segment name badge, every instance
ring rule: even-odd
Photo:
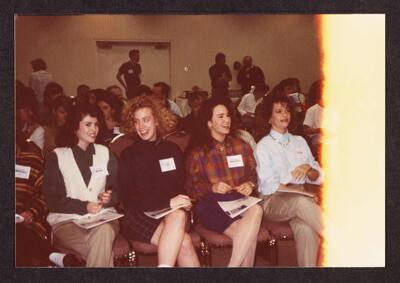
[[[133,69],[128,69],[128,73],[131,74],[133,74]]]
[[[305,158],[305,153],[303,149],[295,149],[295,157],[299,159],[301,159]]]
[[[25,166],[16,164],[15,167],[15,176],[16,178],[29,179],[30,172],[31,168],[30,166]]]
[[[120,133],[121,135],[120,128],[121,127],[114,127],[113,130],[113,134],[119,135]]]
[[[227,156],[228,167],[230,168],[243,167],[244,165],[242,157],[242,155],[241,154],[237,155]]]
[[[161,169],[162,172],[166,172],[176,170],[176,168],[175,163],[173,158],[169,158],[160,160],[159,161]]]
[[[92,175],[94,175],[96,177],[103,176],[107,176],[109,174],[107,168],[100,167],[96,167],[92,166],[90,168]]]

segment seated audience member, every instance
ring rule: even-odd
[[[34,91],[29,87],[25,87],[21,89],[20,88],[20,92],[16,93],[16,107],[17,121],[26,139],[28,139],[35,143],[43,151],[44,143],[44,128],[37,122],[37,118],[38,104],[35,95]]]
[[[126,98],[124,96],[123,91],[119,86],[115,85],[110,85],[112,86],[107,87],[106,92],[111,94],[115,96],[119,99],[125,104],[126,104]]]
[[[65,95],[62,86],[55,82],[51,82],[46,85],[44,92],[44,98],[43,102],[44,106],[38,113],[38,120],[41,125],[48,125],[51,123],[52,117],[52,109],[53,105],[52,104],[55,98],[61,95]]]
[[[209,75],[210,77],[212,90],[215,89],[223,88],[225,89],[229,89],[229,83],[232,79],[232,75],[228,65],[226,65],[226,58],[225,54],[221,53],[217,53],[215,57],[215,64],[210,67],[209,70]]]
[[[153,87],[152,91],[154,95],[164,101],[165,106],[177,115],[181,117],[183,117],[183,113],[179,107],[174,101],[170,100],[170,86],[167,84],[163,82],[158,82],[153,85]]]
[[[303,124],[304,128],[304,133],[310,138],[311,144],[311,150],[314,156],[319,160],[319,150],[321,143],[321,139],[322,129],[321,131],[322,123],[323,104],[322,93],[322,80],[318,80],[313,83],[307,96],[313,97],[316,102],[315,104],[308,108],[306,112],[305,117]]]
[[[149,86],[142,84],[135,89],[133,93],[133,97],[131,98],[142,95],[150,96],[154,93],[152,93],[152,89]],[[129,97],[128,99],[130,99]]]
[[[203,105],[207,98],[207,94],[203,91],[192,91],[194,92],[190,92],[187,96],[188,102],[188,104],[191,109],[191,113],[182,119],[181,120],[178,127],[180,131],[181,130],[185,131],[187,133],[191,134],[196,131],[197,131],[198,125],[198,114],[201,107]]]
[[[293,231],[296,244],[298,266],[309,267],[316,266],[317,262],[319,244],[322,231],[321,209],[316,202],[316,198],[313,193],[305,191],[305,183],[320,184],[322,179],[320,167],[314,159],[306,142],[301,136],[292,135],[288,130],[291,119],[289,98],[284,95],[268,95],[265,100],[265,115],[268,122],[268,128],[267,135],[259,141],[254,152],[257,163],[258,183],[258,190],[265,199],[263,205],[264,219],[275,221],[289,221],[290,226]]]
[[[17,123],[16,136],[15,159],[15,210],[19,217],[16,217],[15,237],[16,243],[16,267],[37,266],[47,266],[53,264],[60,266],[78,266],[81,264],[74,255],[67,255],[57,252],[51,247],[50,240],[51,227],[46,220],[48,212],[41,189],[43,178],[43,160],[41,150],[33,143],[28,141],[27,142]],[[36,258],[38,262],[34,262]]]
[[[187,222],[187,215],[183,209],[189,210],[191,206],[191,201],[184,193],[184,171],[183,156],[179,146],[160,138],[159,127],[165,127],[166,123],[160,113],[161,103],[152,97],[140,96],[130,100],[124,114],[124,128],[127,133],[135,132],[138,137],[135,142],[122,152],[119,162],[119,180],[121,192],[121,197],[126,213],[123,219],[123,232],[130,239],[150,243],[158,247],[158,267],[172,267],[176,264],[181,267],[196,267],[200,265],[190,237],[185,231],[185,226]],[[143,213],[180,205],[185,205],[180,209],[176,210],[160,219],[153,219]]]
[[[248,131],[241,129],[237,129],[237,136],[244,141],[250,146],[252,150],[254,150],[256,146],[256,143],[253,137]]]
[[[44,173],[43,192],[50,212],[47,219],[53,229],[54,247],[63,247],[79,253],[86,261],[86,267],[113,267],[113,257],[112,252],[114,239],[119,229],[118,220],[111,221],[90,229],[84,229],[69,221],[76,215],[95,214],[105,209],[115,211],[114,207],[117,203],[117,161],[114,155],[104,146],[95,143],[96,138],[99,131],[98,121],[101,114],[98,109],[88,106],[81,106],[73,110],[67,129],[60,135],[56,141],[58,147],[50,154],[46,161]]]
[[[52,114],[53,114],[51,122],[49,126],[44,126],[44,143],[43,154],[45,159],[56,147],[55,139],[61,131],[62,131],[72,110],[72,102],[70,98],[63,95],[58,97],[54,100],[53,105]]]
[[[257,183],[256,165],[250,145],[235,137],[235,128],[233,124],[231,106],[224,100],[213,97],[205,102],[200,111],[200,128],[194,140],[195,144],[188,156],[186,164],[186,174],[187,178],[186,187],[190,196],[198,200],[195,210],[200,223],[208,229],[224,234],[231,238],[233,242],[232,254],[228,266],[233,267],[249,267],[254,265],[254,261],[257,238],[262,216],[262,208],[258,205],[252,206],[240,216],[234,218],[228,217],[218,204],[218,201],[228,201],[235,200],[253,193]],[[235,158],[239,165],[233,164]]]
[[[90,88],[88,85],[82,84],[77,87],[77,95],[75,100],[76,102],[76,104],[80,104],[80,105],[84,104],[88,104],[89,102],[89,96]]]
[[[241,122],[243,127],[247,130],[251,132],[253,131],[255,120],[255,110],[257,105],[262,102],[263,98],[269,90],[269,86],[265,84],[259,84],[255,86],[254,93],[250,92],[244,95],[241,100],[237,108],[242,117],[241,118]]]
[[[50,73],[46,71],[47,67],[46,63],[43,59],[39,58],[31,61],[31,64],[33,71],[29,78],[29,86],[34,90],[39,105],[39,109],[41,109],[45,106],[43,104],[44,96],[43,98],[45,88],[47,84],[53,81],[53,77]]]
[[[98,97],[97,103],[103,114],[103,117],[105,124],[104,134],[102,136],[103,140],[101,143],[105,145],[108,145],[114,137],[120,134],[120,129],[121,115],[123,108],[123,102],[117,97],[109,93],[105,93],[105,94]]]

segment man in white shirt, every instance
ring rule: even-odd
[[[43,107],[43,101],[44,97],[43,95],[46,85],[50,82],[54,81],[52,75],[46,71],[47,67],[47,66],[46,62],[42,59],[38,58],[31,61],[32,69],[33,67],[33,72],[30,76],[29,79],[29,85],[34,91],[36,95],[38,103],[39,103],[39,109],[40,111]]]
[[[255,86],[254,92],[251,91],[243,96],[237,108],[242,118],[242,125],[247,131],[251,132],[254,126],[255,120],[255,110],[257,105],[262,102],[262,100],[265,95],[269,90],[269,86],[262,83]]]
[[[183,117],[183,114],[181,110],[177,104],[173,101],[169,99],[170,93],[170,86],[167,84],[163,82],[158,82],[153,85],[152,91],[154,95],[159,97],[164,101],[166,105],[172,112],[181,117]]]

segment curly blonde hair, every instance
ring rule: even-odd
[[[176,128],[179,121],[179,117],[173,113],[168,109],[164,106],[163,101],[157,98],[145,95],[141,95],[133,98],[128,101],[128,103],[124,109],[122,115],[122,123],[123,133],[137,135],[134,123],[134,118],[135,112],[139,109],[147,107],[151,109],[155,118],[159,123],[157,128],[157,132],[161,138],[162,137],[176,130]]]

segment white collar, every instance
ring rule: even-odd
[[[272,139],[277,141],[282,145],[287,145],[290,141],[290,135],[288,131],[285,132],[287,133],[282,134],[272,129],[271,128],[269,135],[270,135]]]

